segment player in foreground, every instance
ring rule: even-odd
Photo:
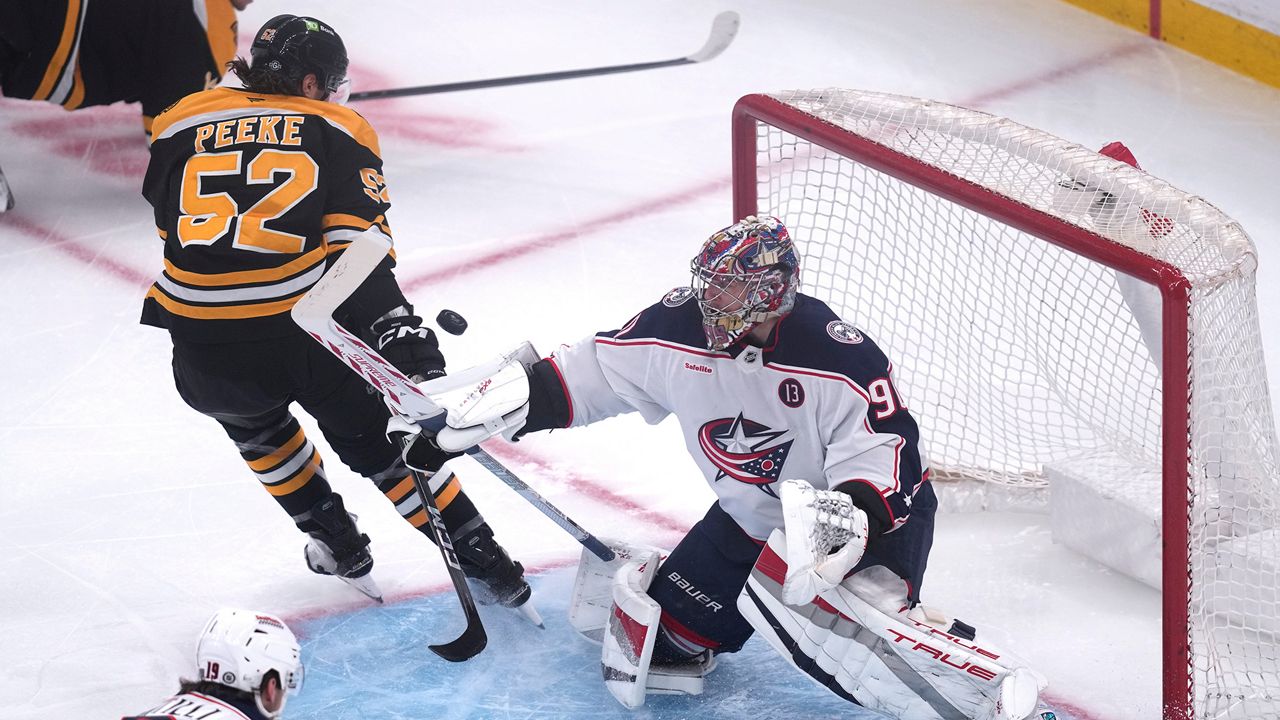
[[[250,63],[238,58],[232,65],[245,89],[217,88],[189,96],[157,118],[143,194],[151,202],[165,250],[164,270],[146,296],[141,322],[168,329],[173,341],[173,372],[179,394],[194,409],[218,421],[267,492],[309,537],[304,559],[313,572],[336,575],[376,600],[382,596],[371,576],[369,542],[328,483],[321,458],[288,408],[294,401],[316,419],[323,434],[345,465],[374,482],[405,520],[431,538],[427,512],[398,448],[384,436],[390,414],[379,395],[291,321],[288,311],[353,240],[368,234],[390,243],[389,204],[377,135],[362,116],[331,101],[343,88],[348,61],[344,45],[332,28],[314,18],[282,15],[267,22],[254,37]],[[445,361],[433,332],[425,327],[399,289],[390,253],[340,309],[343,321],[406,375],[427,378],[444,376]],[[432,476],[430,484],[466,576],[479,582],[479,600],[517,607],[531,596],[520,565],[510,559],[453,475]],[[450,456],[437,451],[425,470],[431,477]]]
[[[749,217],[712,235],[692,261],[693,286],[677,288],[617,330],[598,334],[545,358],[493,363],[419,385],[447,415],[436,442],[455,451],[499,434],[513,440],[531,431],[584,425],[622,413],[639,412],[650,424],[675,414],[689,450],[719,499],[667,557],[635,547],[623,552],[633,560],[613,573],[581,571],[574,605],[600,591],[582,587],[583,577],[605,578],[608,613],[600,613],[603,672],[609,690],[627,707],[639,707],[647,692],[698,693],[718,654],[737,651],[756,630],[799,670],[844,699],[897,717],[1020,720],[1053,716],[1037,703],[1044,679],[979,638],[974,628],[920,604],[921,587],[932,540],[936,503],[916,424],[892,380],[892,364],[869,337],[799,289],[800,262],[786,228],[774,217]]]
[[[282,621],[271,615],[243,610],[223,609],[214,614],[201,633],[196,650],[197,681],[181,680],[178,693],[140,715],[127,717],[122,720],[156,720],[172,718],[199,718],[203,720],[275,720],[281,716],[288,696],[298,694],[303,683],[303,670],[299,645],[294,635]]]

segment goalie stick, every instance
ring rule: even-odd
[[[737,12],[727,11],[717,15],[713,21],[711,33],[701,49],[687,56],[667,60],[572,70],[413,87],[355,92],[350,94],[348,101],[370,100],[460,91],[571,79],[671,67],[708,61],[722,53],[733,41],[741,24]]]
[[[396,369],[360,339],[332,319],[333,311],[359,287],[390,249],[389,241],[363,233],[351,243],[328,271],[295,305],[290,313],[297,324],[382,394],[391,410],[396,414],[431,418],[426,430],[437,430],[444,421],[443,414],[410,379]],[[615,555],[607,546],[540,495],[521,479],[481,448],[474,447],[466,451],[501,481],[513,489],[602,560],[611,561]]]

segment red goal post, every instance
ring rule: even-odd
[[[1157,582],[1163,586],[1163,695],[1166,718],[1243,717],[1280,713],[1280,662],[1276,654],[1278,519],[1280,512],[1276,448],[1254,293],[1255,250],[1247,235],[1218,209],[1132,167],[1042,132],[991,115],[941,103],[862,91],[827,89],[742,97],[733,113],[734,218],[762,212],[777,215],[790,227],[802,254],[802,291],[814,293],[885,346],[918,419],[936,478],[970,478],[1001,487],[1043,488],[1058,476],[1090,478],[1104,489],[1149,473],[1161,496],[1152,513],[1163,549]],[[1105,478],[1117,466],[1126,477]]]

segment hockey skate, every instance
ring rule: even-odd
[[[651,662],[646,680],[646,693],[664,695],[698,695],[702,693],[704,677],[715,669],[717,664],[715,654],[708,649],[684,662]]]
[[[483,605],[497,604],[518,610],[539,627],[544,626],[541,617],[530,602],[531,589],[523,576],[523,567],[519,562],[513,561],[505,550],[494,539],[492,529],[483,524],[454,541],[454,548],[463,571],[473,586],[476,601]]]
[[[0,214],[12,209],[15,204],[15,200],[11,190],[1,168],[0,169]]]
[[[309,533],[310,537],[304,549],[304,557],[309,569],[318,574],[336,576],[363,594],[379,603],[383,602],[382,592],[372,578],[373,559],[368,550],[370,541],[367,535],[359,533],[356,523],[356,515],[345,512],[340,495],[335,495],[317,504],[311,511],[313,519],[321,526],[322,530]]]

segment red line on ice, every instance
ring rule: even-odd
[[[94,252],[79,244],[75,239],[52,228],[47,227],[14,213],[6,213],[0,220],[0,227],[11,227],[32,238],[42,242],[48,247],[90,267],[100,269],[106,274],[136,286],[147,286],[153,281],[151,277],[118,261]]]
[[[689,528],[686,524],[648,508],[636,501],[607,489],[594,478],[589,478],[556,466],[551,462],[519,446],[506,443],[490,443],[486,449],[497,457],[535,468],[543,475],[553,477],[602,504],[625,513],[630,517],[640,519],[674,533],[683,535]]]
[[[1045,72],[959,101],[959,105],[972,107],[980,106],[1034,89],[1052,84],[1069,77],[1082,74],[1135,54],[1149,47],[1149,41],[1140,41],[1119,46],[1107,51]]]
[[[404,292],[410,292],[429,284],[451,279],[511,261],[539,251],[553,248],[572,240],[587,236],[646,213],[657,212],[698,199],[729,187],[731,181],[727,178],[719,178],[634,204],[628,208],[576,223],[572,228],[547,232],[520,243],[483,254],[460,263],[436,269],[422,274],[409,276],[401,282]]]

